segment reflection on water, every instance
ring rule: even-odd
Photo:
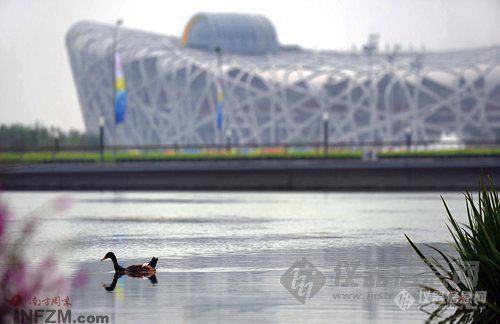
[[[127,276],[133,278],[147,279],[154,285],[158,283],[158,281],[155,274],[142,274],[126,273],[128,274],[122,273],[115,273],[113,276],[113,281],[109,284],[103,284],[103,288],[107,291],[114,291],[114,288],[115,289],[119,279],[123,276]]]
[[[254,321],[265,322],[326,322],[334,318],[344,322],[422,321],[427,317],[414,306],[403,312],[394,301],[394,295],[404,289],[418,299],[418,278],[429,276],[416,266],[422,263],[405,242],[403,232],[420,242],[444,243],[447,239],[444,211],[438,194],[432,193],[207,193],[200,192],[134,193],[87,192],[77,193],[6,193],[6,200],[11,202],[16,218],[13,223],[19,222],[25,214],[52,197],[62,194],[71,196],[75,204],[62,215],[46,215],[33,248],[35,257],[58,246],[71,244],[72,252],[65,255],[64,266],[71,270],[83,267],[89,275],[87,286],[72,292],[73,310],[85,313],[109,314],[115,323],[210,322]],[[293,263],[304,256],[327,277],[326,285],[305,305],[300,304],[280,283],[280,277]],[[109,273],[110,267],[97,261],[108,250],[114,250],[126,264],[141,263],[152,254],[160,258],[155,278],[135,278]],[[354,288],[336,284],[349,273],[335,270],[343,262],[358,265],[353,277],[360,284]],[[443,195],[453,211],[463,211],[461,194],[452,193]],[[393,284],[378,287],[363,284],[381,271]],[[342,293],[355,294],[344,298]]]

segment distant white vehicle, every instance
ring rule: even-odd
[[[450,149],[448,150],[464,149],[465,145],[461,138],[454,132],[443,132],[440,137],[438,141],[434,144],[432,144],[427,148],[430,150],[445,150]]]

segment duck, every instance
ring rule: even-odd
[[[153,256],[149,263],[145,263],[141,265],[132,265],[125,268],[120,266],[117,261],[117,258],[113,252],[109,252],[100,260],[103,261],[110,258],[113,263],[115,272],[120,273],[131,275],[138,274],[138,275],[147,274],[152,274],[156,272],[156,266],[159,258]]]

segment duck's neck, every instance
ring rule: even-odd
[[[115,255],[113,254],[110,258],[112,261],[114,266],[114,270],[117,272],[120,272],[126,270],[118,264],[117,260]]]

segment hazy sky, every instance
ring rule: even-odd
[[[369,32],[381,34],[380,45],[399,43],[407,48],[410,43],[419,48],[423,42],[428,50],[436,50],[493,45],[500,45],[500,0],[292,0],[288,1],[254,0],[243,1],[229,0],[132,1],[90,0],[0,0],[0,123],[20,122],[30,124],[39,121],[46,125],[56,125],[64,129],[74,128],[83,129],[83,123],[64,43],[65,33],[73,23],[84,19],[112,23],[118,18],[123,18],[126,26],[173,35],[180,35],[185,24],[191,15],[199,11],[262,13],[274,22],[281,43],[296,44],[312,48],[339,49],[350,49],[354,43],[358,46],[364,42]]]

